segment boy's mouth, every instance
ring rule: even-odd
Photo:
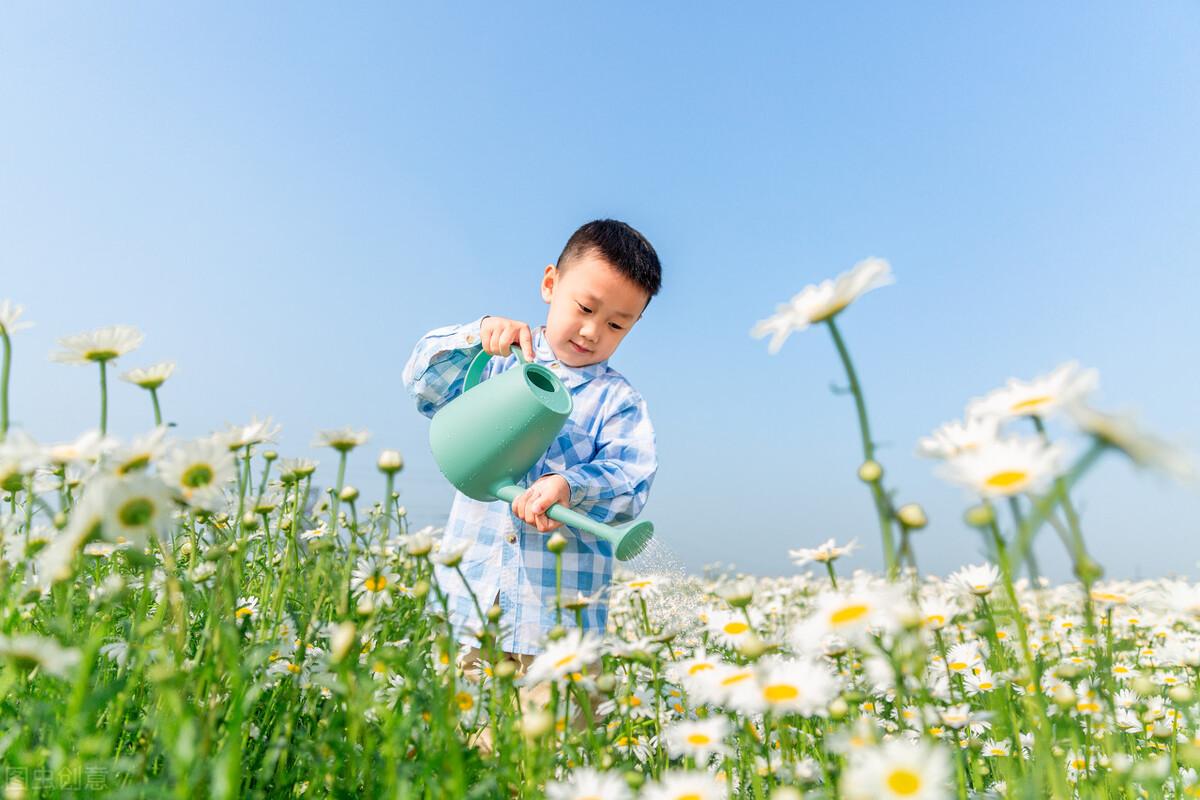
[[[569,339],[569,344],[574,348],[576,352],[581,353],[587,353],[591,351],[581,347],[574,342]]]

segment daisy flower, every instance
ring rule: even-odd
[[[893,283],[894,279],[888,262],[878,258],[868,258],[835,278],[805,287],[788,302],[778,306],[775,314],[757,323],[750,332],[755,339],[771,335],[768,347],[769,354],[776,354],[791,333],[805,330],[812,324],[825,321],[833,317],[866,292]]]
[[[772,659],[761,664],[755,680],[740,683],[732,690],[729,704],[743,713],[752,714],[768,712],[783,713],[798,713],[805,716],[816,716],[832,701],[837,692],[837,683],[829,671],[822,666],[803,660]]]
[[[709,612],[707,622],[707,628],[720,644],[735,648],[741,643],[755,634],[755,630],[742,614],[736,614],[720,610]],[[755,619],[752,614],[751,619]]]
[[[1098,384],[1098,372],[1093,369],[1083,370],[1077,362],[1071,361],[1060,366],[1050,373],[1027,382],[1011,378],[1004,387],[993,391],[981,398],[975,398],[968,404],[966,412],[967,417],[992,417],[1002,421],[1013,418],[1035,416],[1043,418],[1072,403],[1084,399],[1086,395],[1095,390]]]
[[[1139,466],[1161,472],[1180,481],[1188,481],[1195,477],[1194,466],[1185,452],[1173,444],[1141,428],[1132,414],[1108,414],[1093,409],[1081,401],[1069,404],[1067,410],[1072,419],[1082,430],[1101,442],[1122,452]]]
[[[281,479],[287,482],[293,482],[311,475],[315,472],[319,462],[305,458],[286,458],[279,461],[278,467]]]
[[[245,447],[266,442],[273,442],[281,429],[281,425],[275,424],[270,416],[260,421],[255,414],[250,422],[244,425],[230,424],[223,435],[231,450],[239,450]]]
[[[0,656],[8,659],[19,668],[30,670],[36,667],[43,673],[66,679],[74,667],[79,663],[81,656],[77,648],[64,648],[55,639],[33,634],[18,634],[11,636],[0,635]]]
[[[367,442],[369,438],[369,432],[365,430],[355,430],[349,427],[320,431],[313,442],[313,446],[327,446],[344,453],[349,451]]]
[[[851,800],[929,800],[948,797],[952,794],[952,774],[950,758],[944,749],[927,743],[912,743],[898,739],[884,743],[881,747],[867,749],[854,753],[842,784],[844,795]]]
[[[6,336],[32,326],[31,322],[21,322],[20,318],[24,310],[23,306],[17,305],[8,299],[0,301],[0,333]]]
[[[546,788],[546,797],[550,800],[632,800],[633,796],[621,773],[604,773],[589,767],[584,767],[574,771],[563,781],[552,782]]]
[[[797,625],[793,632],[793,638],[799,652],[808,652],[831,635],[854,645],[867,643],[871,631],[895,630],[899,625],[899,616],[909,608],[908,600],[895,585],[871,589],[858,589],[847,593],[828,591],[817,596],[813,613]]]
[[[965,422],[955,421],[948,422],[936,429],[927,437],[923,437],[918,441],[917,454],[922,456],[943,459],[951,458],[966,452],[974,451],[991,443],[998,437],[999,419],[992,417],[986,418],[968,418]]]
[[[693,772],[678,770],[669,770],[664,772],[659,781],[647,785],[640,794],[641,800],[723,800],[727,795],[727,791],[712,774],[705,772]]]
[[[227,447],[214,436],[177,446],[169,452],[158,467],[165,480],[172,488],[179,492],[191,506],[212,511],[218,511],[224,503],[223,486],[237,478],[235,461]]]
[[[716,754],[724,755],[730,751],[723,741],[729,732],[729,721],[723,716],[714,716],[707,719],[694,721],[686,720],[678,722],[668,727],[665,732],[666,747],[672,758],[691,757],[699,764],[705,764],[711,755]]]
[[[368,598],[375,605],[389,605],[392,599],[390,587],[399,581],[398,575],[383,562],[368,558],[361,558],[353,572],[351,578],[352,593],[356,599]]]
[[[243,596],[238,598],[234,614],[235,619],[239,622],[250,621],[257,617],[259,608],[259,599],[256,597],[247,597]]]
[[[131,369],[120,376],[122,380],[148,390],[157,389],[172,375],[176,367],[175,363],[171,361],[164,361],[148,367]]]
[[[1000,576],[998,568],[994,565],[989,563],[965,566],[950,576],[947,583],[961,593],[984,597],[992,592]]]
[[[601,640],[593,634],[580,629],[572,629],[565,637],[548,645],[546,650],[537,656],[529,667],[523,679],[525,686],[534,686],[550,680],[560,680],[573,673],[581,672],[589,665],[599,659],[601,650]]]
[[[858,543],[855,539],[842,546],[837,545],[834,539],[830,538],[815,548],[788,549],[789,555],[797,566],[802,566],[811,562],[827,563],[832,562],[841,557],[848,555],[858,548]]]
[[[50,356],[56,362],[72,364],[86,364],[109,361],[136,349],[143,341],[144,335],[134,327],[123,325],[113,325],[89,332],[63,338],[58,341],[63,349]]]
[[[86,432],[73,441],[46,446],[46,456],[50,463],[59,466],[64,466],[72,464],[90,464],[98,460],[103,453],[113,449],[117,444],[116,440],[103,436],[97,429]]]
[[[168,428],[164,426],[158,426],[147,433],[137,437],[127,446],[119,445],[115,446],[107,462],[117,474],[126,474],[142,470],[158,460],[166,450],[165,438]]]
[[[134,474],[123,478],[109,477],[98,479],[89,487],[89,494],[98,490],[102,495],[105,509],[102,525],[104,537],[115,542],[130,541],[142,543],[151,537],[165,535],[171,526],[173,505],[168,489],[159,478],[141,474]]]
[[[1048,445],[1038,438],[996,439],[977,449],[962,453],[945,461],[938,472],[946,480],[961,485],[986,498],[1004,497],[1043,490],[1060,472],[1063,450],[1059,445]]]

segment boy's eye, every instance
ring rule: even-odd
[[[614,330],[622,330],[621,326],[620,326],[615,323],[610,323],[610,324]]]
[[[586,307],[581,304],[577,303],[580,309],[586,313],[590,313],[592,310]]]

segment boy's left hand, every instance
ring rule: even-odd
[[[562,523],[546,517],[544,512],[555,502],[569,507],[570,495],[570,487],[566,479],[556,473],[543,476],[530,485],[528,489],[512,501],[512,509],[514,514],[528,524],[535,525],[539,532],[549,532],[561,527]]]

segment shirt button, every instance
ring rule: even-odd
[[[552,362],[551,365],[550,365],[552,369],[558,369],[559,367],[559,363],[557,362]]]
[[[469,344],[473,344],[476,338],[473,334],[468,334],[466,337],[466,342]]]
[[[507,538],[508,543],[512,544],[516,544],[517,538],[515,534],[510,534]]]

